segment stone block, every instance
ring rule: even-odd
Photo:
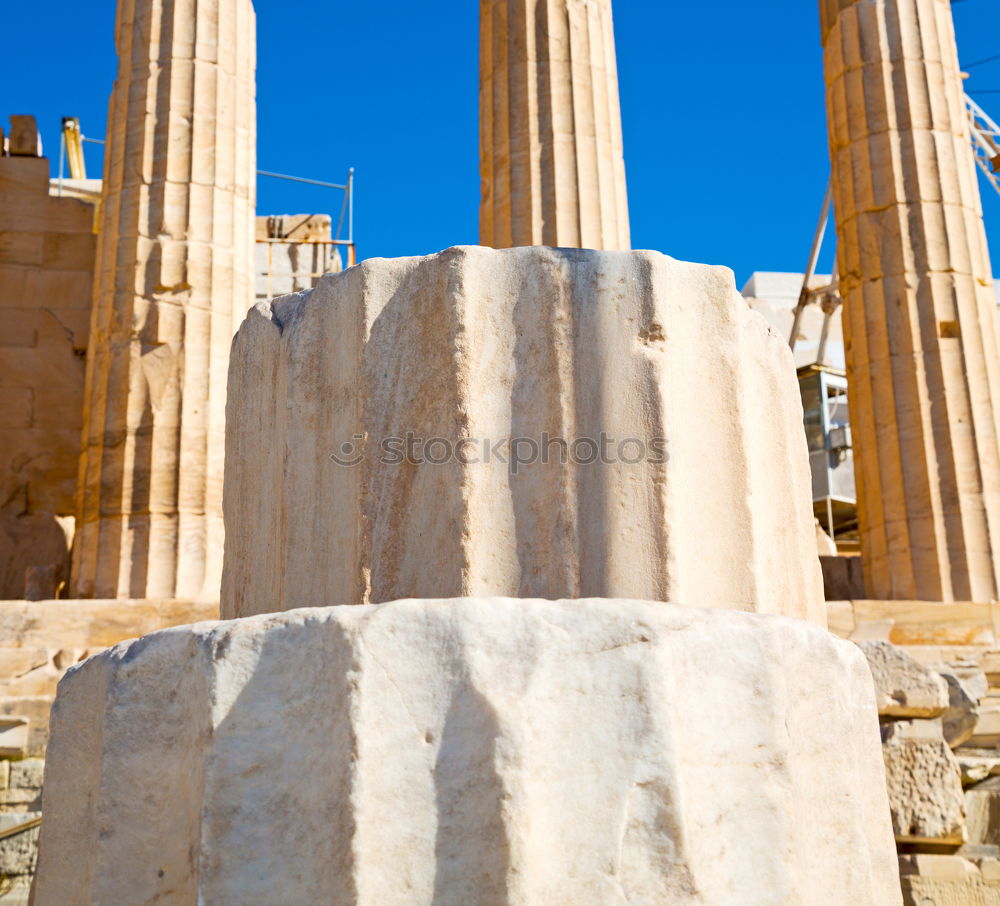
[[[992,777],[966,790],[967,832],[969,844],[1000,845],[1000,777]]]
[[[959,845],[964,841],[965,809],[960,770],[956,759],[940,733],[940,723],[916,720],[882,723],[883,754],[893,827],[897,841],[909,843],[943,843]]]
[[[40,807],[41,803],[41,791],[39,790],[21,788],[10,785],[7,789],[0,791],[0,812],[9,811],[20,813]]]
[[[36,347],[38,340],[39,312],[32,308],[12,308],[5,311],[2,323],[0,327],[0,346],[11,347]]]
[[[39,828],[35,826],[12,836],[0,840],[0,875],[11,876],[23,876],[32,874],[36,863]],[[42,813],[36,811],[6,814],[0,814],[0,832],[23,825],[39,817]],[[0,901],[6,906],[8,901],[5,895],[0,894]]]
[[[896,717],[934,717],[944,713],[949,703],[949,691],[947,683],[943,677],[924,666],[901,649],[886,641],[866,641],[858,643],[868,662],[875,683],[877,706],[880,715]]]
[[[981,661],[981,665],[986,675],[988,681],[991,687],[1000,687],[1000,651],[996,650],[989,650],[983,654]]]
[[[984,697],[979,704],[979,715],[975,729],[968,743],[972,747],[995,748],[1000,747],[1000,694],[992,692]]]
[[[5,388],[3,392],[4,401],[0,409],[0,429],[7,431],[12,429],[27,428],[31,426],[33,407],[33,397],[31,388]]]
[[[992,866],[982,859],[982,867],[974,861],[960,856],[931,854],[900,855],[900,871],[904,906],[1000,906],[1000,883],[994,878]]]
[[[28,749],[29,735],[29,722],[27,718],[9,714],[0,717],[0,758],[16,758],[23,757]]]
[[[898,646],[988,646],[996,644],[996,624],[993,609],[990,604],[970,603],[948,603],[929,601],[872,600],[857,600],[852,602],[854,620],[857,625],[879,621],[891,620],[889,641]]]
[[[458,247],[426,258],[374,259],[322,280],[314,290],[254,307],[234,341],[228,389],[225,496],[226,540],[223,617],[344,601],[377,602],[395,598],[500,594],[529,597],[628,597],[695,602],[825,621],[799,394],[788,344],[750,310],[726,269],[679,262],[655,252],[603,252],[567,249]]]
[[[954,750],[961,772],[964,785],[973,785],[993,775],[1000,774],[1000,750],[992,749],[986,749],[964,746]]]
[[[9,750],[14,757],[33,756],[42,756],[48,740],[49,716],[53,699],[53,695],[30,695],[0,698],[0,758],[5,752],[3,727],[5,718],[22,721],[24,727],[11,736],[12,745]]]
[[[948,685],[949,699],[948,707],[942,716],[944,738],[953,749],[971,739],[976,729],[979,719],[978,703],[967,692],[965,686],[957,675],[949,671],[940,674]]]
[[[10,775],[10,786],[37,792],[41,791],[44,771],[44,760],[39,758],[29,758],[12,764]]]
[[[39,158],[13,158],[0,156],[0,196],[12,199],[17,196],[29,195],[37,197],[48,193],[50,169],[48,160]]]
[[[696,903],[709,906],[821,903],[830,906],[901,902],[870,679],[861,653],[808,622],[731,611],[619,600],[450,599],[311,609],[170,630],[115,647],[69,672],[60,687],[46,767],[43,826],[34,904],[170,902],[177,903],[343,902],[372,906],[498,904]]]
[[[10,115],[10,133],[8,139],[8,152],[11,157],[20,156],[42,158],[42,145],[40,133],[34,115]]]
[[[0,195],[4,202],[0,210],[0,230],[19,230],[37,232],[72,232],[93,233],[94,205],[78,199],[49,197],[45,184],[38,186],[37,192],[11,195],[4,193],[0,183]]]
[[[830,601],[861,599],[865,596],[863,580],[862,565],[860,556],[838,556],[834,551],[834,555],[821,555],[820,560],[823,577],[825,598]]]
[[[24,599],[31,601],[53,600],[57,598],[60,585],[63,580],[64,569],[62,564],[48,563],[49,564],[27,566],[25,570],[25,582]]]
[[[0,263],[16,264],[32,266],[41,266],[44,252],[45,234],[41,232],[29,232],[6,230],[0,230]]]
[[[0,626],[9,621],[13,605],[6,602],[22,598],[25,592],[26,566],[40,564],[57,564],[65,577],[69,564],[69,541],[64,527],[58,518],[49,512],[19,516],[0,515],[0,600],[6,601],[0,609]],[[3,646],[13,646],[13,639],[0,633]],[[23,482],[25,486],[31,487],[30,482]],[[39,456],[43,464],[46,460]]]
[[[75,271],[93,269],[95,265],[96,243],[96,236],[91,233],[49,233],[45,234],[43,252],[44,267],[50,269]]]

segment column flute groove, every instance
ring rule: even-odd
[[[948,0],[820,0],[830,141],[851,412],[857,450],[856,466],[863,562],[867,594],[877,598],[990,601],[999,597],[998,546],[1000,542],[1000,480],[998,339],[984,226]]]
[[[253,302],[251,277],[255,175],[253,10],[251,0],[121,0],[115,27],[120,66],[111,98],[91,339],[88,362],[72,585],[78,597],[216,597],[219,591],[223,545],[221,503],[226,372],[233,328]]]
[[[531,245],[628,249],[630,245],[621,124],[610,0],[480,0],[480,82],[481,244],[498,248]]]

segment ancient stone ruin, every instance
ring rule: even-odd
[[[367,905],[680,904],[714,906],[1000,904],[1000,609],[997,599],[997,329],[987,248],[949,0],[819,0],[839,264],[823,283],[822,347],[841,308],[858,516],[855,534],[816,529],[809,416],[785,322],[738,294],[731,271],[631,248],[611,0],[480,0],[480,246],[458,246],[430,256],[340,262],[328,215],[256,215],[255,19],[252,0],[121,0],[103,180],[51,178],[34,118],[16,114],[0,144],[0,308],[0,388],[5,389],[0,624],[0,906],[33,905],[336,903]]]

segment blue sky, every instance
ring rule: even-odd
[[[675,0],[616,0],[615,11],[633,242],[680,258],[731,266],[741,284],[753,270],[803,270],[828,173],[817,6],[814,0],[679,2]],[[341,182],[350,166],[357,168],[356,236],[361,257],[421,254],[478,240],[477,0],[338,2],[334,0],[257,0],[259,168]],[[43,3],[4,3],[0,19],[0,119],[11,113],[35,113],[55,169],[61,116],[79,115],[85,135],[103,137],[115,62],[113,46],[114,3],[109,0],[47,0]],[[991,0],[958,0],[953,6],[963,63],[1000,53]],[[336,212],[340,199],[333,191],[260,179],[259,213]],[[1000,198],[983,183],[984,207],[995,261],[1000,261]],[[970,90],[1000,91],[1000,60],[971,69]],[[1000,120],[1000,94],[983,93],[978,100]],[[90,171],[100,171],[100,148],[87,150]]]

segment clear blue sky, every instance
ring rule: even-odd
[[[729,265],[741,284],[753,270],[803,270],[828,173],[816,0],[712,0],[616,0],[615,11],[633,242],[683,259]],[[334,0],[258,0],[259,168],[341,182],[349,166],[357,167],[356,236],[361,257],[421,254],[477,240],[477,16],[477,0],[338,2]],[[79,115],[85,134],[102,138],[115,68],[112,0],[8,2],[0,10],[0,119],[11,113],[35,113],[55,169],[61,116]],[[1000,53],[992,0],[960,0],[953,5],[963,64]],[[340,199],[329,190],[260,179],[258,213],[334,212]],[[1000,273],[1000,198],[982,183],[995,267]],[[1000,90],[999,61],[972,69],[971,90]],[[1000,120],[1000,92],[978,98]],[[87,150],[90,170],[100,170],[100,148]]]

